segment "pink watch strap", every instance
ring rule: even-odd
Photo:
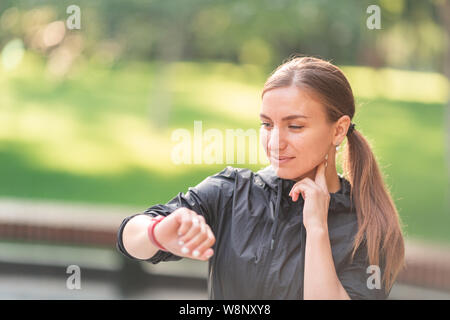
[[[168,252],[168,250],[161,245],[156,239],[154,234],[154,230],[157,224],[162,221],[165,217],[166,216],[160,215],[157,216],[152,218],[153,223],[148,227],[148,236],[151,242],[161,250],[164,251]]]

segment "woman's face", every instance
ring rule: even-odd
[[[269,90],[265,93],[262,100],[260,139],[270,163],[280,177],[285,179],[300,180],[307,176],[314,176],[316,167],[324,160],[330,149],[334,149],[333,138],[333,126],[327,122],[321,103],[310,94],[307,90],[292,86]]]

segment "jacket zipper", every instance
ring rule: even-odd
[[[266,292],[267,276],[273,261],[275,242],[276,237],[277,233],[277,225],[278,217],[276,214],[277,209],[276,207],[276,203],[280,202],[279,204],[281,207],[281,198],[282,194],[280,189],[281,187],[279,183],[278,193],[275,204],[272,202],[269,204],[272,215],[274,219],[274,224],[272,227],[270,238],[271,236],[269,247],[265,251],[267,252],[267,256],[265,260],[266,262],[263,267],[262,276],[262,281],[263,285],[262,286],[263,292]],[[263,254],[264,250],[263,251],[259,254]]]

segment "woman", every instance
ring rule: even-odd
[[[278,67],[267,80],[262,91],[261,140],[271,165],[255,173],[248,169],[228,167],[192,188],[185,194],[180,193],[165,205],[157,205],[123,220],[118,233],[118,247],[122,253],[131,258],[155,263],[188,257],[194,259],[209,260],[209,298],[214,299],[386,299],[404,262],[404,244],[399,216],[389,193],[368,142],[351,122],[355,112],[355,103],[350,85],[339,68],[324,60],[308,57],[295,57]],[[336,172],[336,151],[347,136],[347,142],[342,165],[347,178]]]

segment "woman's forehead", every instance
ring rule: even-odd
[[[262,101],[261,116],[267,116],[272,119],[277,119],[282,120],[283,118],[295,115],[300,115],[306,118],[300,117],[296,119],[309,120],[316,118],[324,117],[322,110],[322,105],[308,90],[296,88],[297,87],[289,87],[278,88],[267,91],[264,95]]]

